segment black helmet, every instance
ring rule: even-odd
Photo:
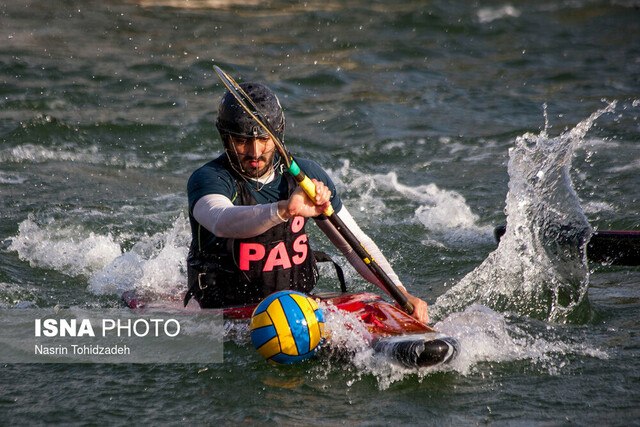
[[[228,90],[224,95],[219,106],[216,126],[224,141],[226,140],[225,135],[229,135],[248,138],[257,137],[265,137],[269,135],[242,107],[231,93]],[[262,115],[269,123],[276,132],[276,136],[282,140],[285,124],[285,120],[283,111],[277,96],[267,86],[257,83],[243,83],[240,86],[254,102]]]

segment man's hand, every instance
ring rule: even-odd
[[[278,213],[281,218],[285,220],[295,216],[310,217],[314,217],[319,215],[326,211],[330,204],[331,193],[328,187],[322,182],[313,179],[316,191],[316,196],[313,202],[300,187],[296,189],[289,199],[278,202]]]
[[[410,294],[404,289],[400,288],[401,292],[403,292],[407,298],[410,303],[414,306],[414,311],[412,314],[412,316],[421,322],[425,324],[429,323],[428,307],[425,301],[417,297],[415,297]]]

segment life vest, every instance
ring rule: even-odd
[[[305,228],[307,217],[293,217],[287,221],[271,228],[262,234],[254,237],[241,239],[228,239],[226,245],[217,253],[205,253],[197,250],[197,246],[193,243],[187,260],[189,289],[185,297],[185,306],[192,296],[197,300],[202,308],[214,308],[257,303],[275,291],[287,289],[308,293],[313,289],[318,280],[318,273],[314,254],[310,247]],[[257,205],[258,203],[248,188],[245,180],[233,173],[237,191],[236,205]],[[284,175],[288,185],[288,196],[292,194],[297,185],[292,177]]]

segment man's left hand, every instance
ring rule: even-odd
[[[414,311],[412,314],[412,316],[421,322],[425,324],[429,323],[428,307],[425,301],[408,293],[406,290],[401,290],[405,295],[410,303],[414,306]]]

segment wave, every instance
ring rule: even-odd
[[[131,154],[123,155],[111,155],[102,151],[101,147],[94,145],[86,147],[79,147],[72,144],[68,144],[52,147],[39,144],[26,143],[13,147],[0,150],[0,163],[42,163],[50,161],[75,162],[122,167],[126,169],[130,168],[153,169],[158,168],[166,164],[166,159],[160,159],[153,161],[141,161]]]
[[[106,144],[101,144],[99,136],[89,137],[87,129],[73,126],[49,115],[38,115],[28,120],[22,122],[12,131],[3,136],[4,140],[13,145],[0,150],[0,164],[23,163],[43,163],[51,161],[55,161],[105,165],[125,168],[155,169],[167,164],[169,159],[164,155],[155,155],[147,153],[150,158],[146,159],[134,150],[128,150],[124,153],[113,149]],[[130,132],[136,130],[135,125],[117,127],[113,125],[101,123],[96,123],[90,127],[91,131],[107,128],[111,131]]]

